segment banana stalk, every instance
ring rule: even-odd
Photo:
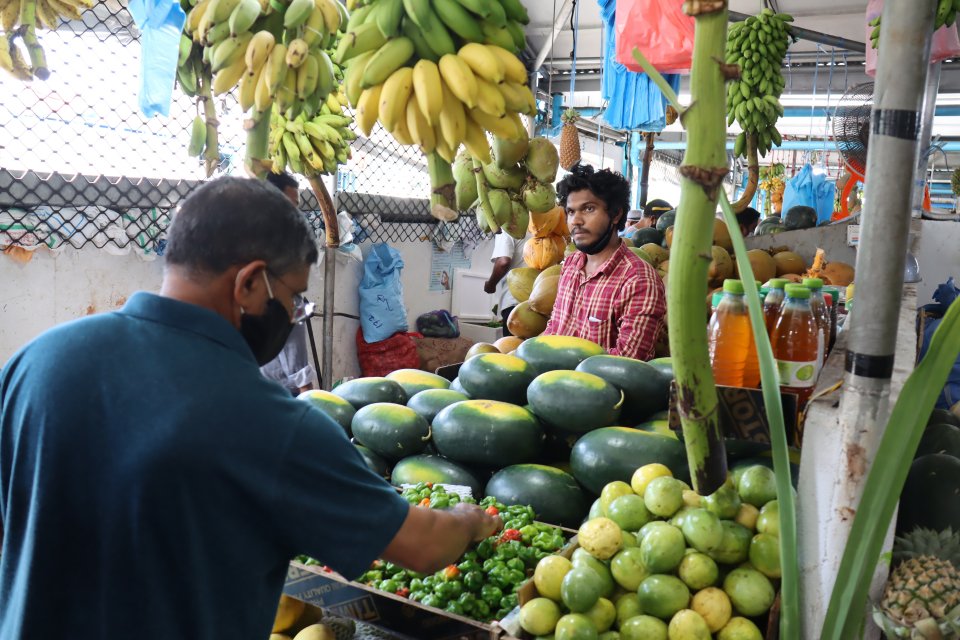
[[[759,182],[759,163],[756,134],[750,133],[746,133],[746,155],[748,163],[748,181],[744,191],[740,198],[735,202],[731,204],[733,211],[737,213],[741,212],[747,208],[755,195]],[[771,200],[768,197],[767,202]]]
[[[325,233],[326,245],[329,249],[339,247],[340,242],[337,216],[333,201],[322,179],[319,175],[314,174],[308,177],[309,182],[318,201],[325,226]]]
[[[21,5],[20,18],[22,38],[30,58],[33,76],[41,80],[48,79],[50,72],[47,66],[45,54],[40,44],[36,34],[36,0],[24,0]]]
[[[431,213],[437,220],[450,221],[456,220],[459,216],[455,204],[455,184],[451,164],[435,151],[427,155],[427,159],[431,188]]]
[[[208,178],[213,174],[220,162],[220,157],[218,139],[218,121],[211,87],[212,83],[209,68],[197,61],[197,69],[198,99],[202,100],[207,130],[204,157],[205,170]]]
[[[728,13],[726,0],[687,1],[683,10],[696,18],[695,37],[691,75],[691,105],[683,113],[683,123],[688,132],[689,142],[681,169],[681,197],[671,251],[671,271],[668,283],[668,332],[678,391],[678,409],[681,419],[689,467],[694,487],[699,494],[708,496],[720,488],[727,478],[726,458],[717,410],[718,400],[708,352],[707,327],[702,315],[703,301],[706,296],[716,205],[722,181],[728,170],[725,146],[725,79],[720,66],[724,59]],[[633,56],[650,67],[639,50],[634,48]]]
[[[246,132],[245,158],[244,165],[249,176],[261,179],[265,179],[267,172],[271,170],[273,164],[269,158],[269,140],[271,116],[273,106],[271,105],[259,120],[248,120],[245,124]]]

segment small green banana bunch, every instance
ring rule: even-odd
[[[957,14],[960,10],[960,0],[939,0],[935,20],[935,30],[945,26],[949,27],[955,23]],[[867,23],[873,28],[869,37],[871,42],[872,48],[877,49],[879,46],[881,18],[879,15]]]
[[[275,109],[271,118],[271,127],[268,150],[273,164],[273,171],[279,173],[289,166],[292,171],[309,177],[324,174],[334,174],[338,166],[347,162],[351,156],[350,143],[357,136],[350,128],[353,118],[343,113],[342,109],[346,101],[343,93],[329,95],[314,117],[309,117],[302,110],[292,119],[288,119]]]
[[[762,156],[775,145],[779,146],[783,139],[775,126],[776,120],[784,114],[779,98],[785,83],[781,72],[784,56],[789,45],[789,33],[786,25],[794,19],[787,14],[777,13],[765,8],[760,14],[734,24],[729,28],[726,49],[726,63],[740,66],[740,77],[727,85],[727,123],[729,127],[736,119],[743,130],[737,137],[734,147],[734,156],[745,156],[747,149],[747,135],[755,137],[758,152]]]
[[[44,81],[49,75],[46,59],[36,34],[36,29],[45,27],[51,30],[55,29],[64,21],[82,21],[82,13],[95,5],[94,0],[0,0],[0,50],[0,68],[6,71],[19,80],[28,81],[36,77]],[[28,50],[29,60],[24,55],[15,42],[17,37],[21,37]]]

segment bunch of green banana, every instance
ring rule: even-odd
[[[292,119],[288,119],[275,110],[272,115],[269,142],[269,152],[273,165],[273,171],[279,173],[289,166],[292,171],[309,177],[324,174],[334,174],[338,166],[347,162],[351,156],[350,143],[357,136],[350,128],[353,118],[343,113],[342,108],[346,101],[343,93],[329,95],[319,109],[317,115],[309,117],[302,111]]]
[[[949,27],[955,23],[958,12],[960,12],[960,0],[938,0],[935,22],[935,30],[945,26]],[[872,47],[876,49],[879,45],[881,17],[879,15],[867,24],[873,28],[869,37]]]
[[[4,34],[0,46],[0,67],[19,80],[28,81],[36,77],[44,81],[49,75],[45,55],[36,34],[36,29],[45,27],[52,30],[57,28],[63,21],[82,21],[82,13],[95,5],[94,0],[0,0],[0,31]],[[16,43],[17,36],[22,39],[27,48],[28,56],[21,52]]]
[[[784,114],[779,98],[784,86],[784,81],[781,71],[790,36],[786,25],[794,19],[787,14],[777,13],[765,8],[759,15],[749,17],[746,21],[734,23],[729,29],[726,50],[726,63],[739,65],[740,72],[739,79],[733,81],[727,85],[727,123],[729,127],[735,119],[743,130],[737,137],[734,147],[734,156],[745,156],[747,148],[747,136],[755,136],[758,153],[763,157],[774,145],[779,146],[783,139],[775,126],[777,119]]]

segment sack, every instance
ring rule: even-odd
[[[692,65],[695,19],[683,13],[682,3],[675,0],[618,0],[616,6],[615,24],[616,38],[616,59],[634,73],[644,71],[633,57],[633,50],[636,46],[660,73],[687,73]]]
[[[384,340],[372,343],[366,342],[362,329],[358,329],[356,339],[358,359],[362,375],[366,377],[375,376],[384,376],[399,369],[410,368],[420,368],[420,359],[414,338],[420,335],[413,333],[396,333]]]
[[[957,298],[960,297],[960,290],[955,287],[954,280],[951,276],[947,281],[939,286],[933,296],[936,303],[926,305],[918,311],[934,317],[926,321],[923,328],[922,345],[918,358],[918,362],[923,358],[927,351],[934,332],[941,322],[943,316],[951,305],[956,303]],[[934,407],[949,410],[960,401],[960,358],[958,358],[954,365]]]
[[[940,62],[960,55],[960,38],[957,31],[957,24],[944,26],[934,32],[931,43],[930,63]],[[865,16],[865,30],[866,58],[865,73],[871,77],[875,77],[878,57],[878,49],[874,49],[871,45],[870,34],[874,28],[868,24],[883,12],[884,0],[869,0]],[[883,47],[882,40],[879,47]]]
[[[398,332],[405,332],[408,328],[407,315],[403,300],[403,294],[400,275],[404,263],[398,251],[386,244],[381,243],[373,245],[364,262],[364,275],[361,281],[359,292],[360,297],[359,306],[361,327],[365,339],[372,343],[383,341]]]
[[[825,174],[814,172],[812,165],[807,163],[795,176],[788,180],[785,186],[781,210],[786,214],[793,206],[807,206],[816,210],[819,224],[832,220],[836,187],[833,182],[828,181]]]
[[[458,338],[460,334],[457,318],[453,316],[446,310],[437,310],[423,314],[417,318],[416,325],[417,331],[426,337],[443,338]]]

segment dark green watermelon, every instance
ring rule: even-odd
[[[941,453],[960,458],[960,428],[950,424],[943,423],[930,425],[926,429],[921,440],[915,458],[930,454]]]
[[[355,411],[354,406],[345,399],[328,391],[320,390],[310,390],[299,394],[298,399],[307,402],[324,413],[338,423],[347,433],[351,436],[351,424]]]
[[[817,227],[817,211],[811,207],[802,205],[797,205],[789,209],[783,217],[783,226],[785,230],[796,230]]]
[[[367,405],[375,403],[391,403],[403,405],[407,400],[407,394],[399,383],[384,377],[362,377],[342,383],[332,390],[333,394],[346,400],[358,410]]]
[[[354,443],[354,445],[363,458],[367,466],[378,475],[386,479],[390,474],[390,470],[389,465],[385,459],[366,447],[362,445]]]
[[[444,408],[452,404],[469,399],[468,395],[449,389],[427,389],[417,393],[407,402],[407,406],[415,411],[423,417],[428,423],[432,423],[435,416]]]
[[[779,233],[785,230],[782,219],[776,216],[772,216],[763,219],[758,225],[754,233],[756,236]]]
[[[649,419],[651,415],[668,408],[670,381],[654,367],[645,362],[631,358],[611,355],[596,355],[588,358],[577,366],[576,371],[597,375],[624,393],[624,404],[621,410],[620,424],[633,425]]]
[[[396,486],[407,484],[415,485],[421,482],[466,486],[470,487],[472,496],[476,499],[480,498],[483,486],[472,472],[462,465],[438,455],[415,455],[401,460],[395,464],[391,476],[391,482]]]
[[[955,531],[960,529],[960,459],[946,454],[929,454],[914,460],[901,495],[898,519],[898,531],[902,534],[918,527],[930,528],[939,531],[952,527]]]
[[[583,491],[573,476],[555,467],[537,464],[519,464],[506,467],[495,474],[486,485],[485,494],[507,505],[527,505],[533,508],[538,520],[549,523],[570,527],[578,526],[588,511],[589,504]]]
[[[357,411],[352,422],[352,430],[357,441],[388,460],[395,461],[423,451],[429,438],[430,426],[423,418],[412,409],[403,405],[388,403],[374,403],[365,406]]]
[[[960,417],[948,410],[944,409],[936,408],[932,412],[927,424],[929,425],[938,424],[949,424],[960,427]]]
[[[665,212],[658,218],[655,228],[662,233],[665,233],[667,228],[674,225],[677,213],[676,209],[672,209]]]
[[[641,247],[645,244],[652,243],[660,246],[664,239],[664,233],[655,227],[647,227],[638,229],[628,236],[632,241],[636,247]]]
[[[620,480],[629,483],[636,469],[649,463],[661,463],[670,468],[676,478],[684,479],[688,477],[685,447],[678,440],[653,433],[626,427],[606,427],[589,432],[579,439],[571,452],[570,461],[573,474],[579,483],[597,496],[606,484],[615,480]]]

